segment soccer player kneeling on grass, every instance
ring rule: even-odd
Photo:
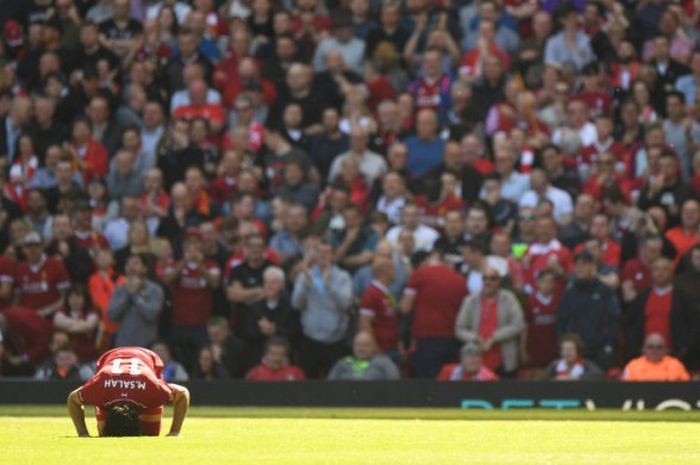
[[[81,387],[73,391],[68,397],[67,406],[78,435],[82,437],[90,436],[85,421],[84,404],[95,405],[99,436],[159,436],[164,404],[173,403],[173,416],[171,428],[168,436],[178,436],[188,409],[190,396],[188,390],[181,386],[165,382],[162,378],[163,362],[153,351],[138,347],[125,347],[110,350],[101,356],[97,363],[96,374]]]

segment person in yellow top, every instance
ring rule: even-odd
[[[646,338],[642,349],[643,355],[630,361],[626,366],[622,375],[622,379],[626,381],[688,381],[690,377],[681,361],[674,357],[667,355],[666,343],[663,336],[658,333],[651,333]]]

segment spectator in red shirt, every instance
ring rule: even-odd
[[[21,307],[32,309],[48,319],[63,305],[63,294],[70,284],[68,275],[62,262],[58,259],[45,254],[39,234],[35,232],[31,232],[23,238],[23,250],[26,256],[26,260],[19,262],[15,270],[14,280],[17,288],[17,304]]]
[[[401,301],[400,309],[403,314],[413,313],[412,335],[415,341],[412,360],[414,377],[435,379],[444,364],[452,362],[456,359],[458,344],[454,337],[454,325],[459,305],[466,293],[466,283],[462,276],[444,263],[440,251],[435,251],[423,256],[424,260],[417,259],[419,266],[410,276]]]
[[[208,120],[214,133],[219,133],[223,128],[225,121],[225,114],[223,106],[218,103],[209,103],[207,100],[207,94],[208,88],[206,82],[202,79],[196,79],[188,85],[188,95],[191,103],[179,107],[174,110],[173,115],[176,118],[182,118],[190,120],[197,118],[204,118]]]
[[[106,175],[108,170],[108,155],[106,149],[96,140],[92,138],[92,127],[90,121],[85,117],[79,117],[73,123],[73,139],[70,149],[73,156],[72,162],[82,174],[84,183],[88,183],[92,180]]]
[[[251,381],[304,381],[306,378],[304,373],[299,367],[289,364],[289,345],[285,338],[278,337],[271,337],[267,343],[265,353],[260,364],[249,371],[245,379]]]
[[[601,252],[600,261],[603,265],[613,268],[619,268],[621,259],[621,247],[610,236],[609,218],[604,214],[600,213],[594,216],[591,223],[590,232],[591,238],[597,241],[600,247]],[[574,254],[581,252],[585,247],[585,243],[580,243],[574,250]]]
[[[522,359],[524,363],[532,367],[543,368],[553,360],[557,355],[556,330],[555,323],[560,293],[557,287],[556,276],[551,270],[545,269],[538,274],[536,284],[536,292],[530,295],[525,306],[525,318],[527,329],[521,338],[522,350]]]
[[[166,267],[163,281],[172,289],[172,326],[170,332],[172,344],[187,354],[193,354],[208,343],[208,338],[206,324],[210,317],[213,304],[214,290],[219,287],[221,278],[221,271],[216,263],[206,260],[201,249],[201,240],[198,234],[192,233],[186,238],[183,248],[183,259]]]
[[[359,322],[359,329],[365,331],[374,336],[380,349],[390,356],[396,358],[398,347],[398,333],[397,302],[395,297],[388,288],[394,280],[394,269],[392,260],[380,257],[375,259],[372,268],[373,281],[365,290],[362,295]]]
[[[529,293],[533,290],[535,278],[539,272],[546,268],[553,270],[560,278],[565,277],[571,270],[573,266],[571,256],[571,252],[556,238],[557,234],[557,226],[555,220],[551,217],[544,217],[536,220],[536,242],[529,246],[523,260],[525,277],[525,291]]]
[[[686,317],[693,305],[688,295],[681,289],[673,286],[673,261],[667,258],[659,257],[651,265],[652,287],[640,293],[630,305],[626,314],[625,323],[625,333],[626,353],[628,358],[637,357],[646,337],[654,333],[660,334],[672,349],[674,354],[683,355],[687,349],[687,339],[685,335],[689,326]]]
[[[621,279],[622,281],[621,287],[623,302],[628,303],[635,299],[639,293],[647,290],[651,285],[651,264],[662,255],[663,241],[661,237],[657,235],[647,235],[640,240],[640,250],[638,256],[626,262],[623,267]]]
[[[481,349],[478,344],[468,343],[462,347],[460,354],[461,358],[460,363],[447,364],[443,366],[437,378],[440,381],[494,381],[499,379],[496,374],[482,363]]]

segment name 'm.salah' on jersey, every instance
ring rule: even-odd
[[[83,402],[102,408],[116,402],[131,402],[137,405],[142,414],[145,410],[160,407],[172,400],[172,390],[162,378],[163,362],[156,354],[149,350],[141,348],[117,348],[104,353],[97,363],[96,374],[78,391]]]

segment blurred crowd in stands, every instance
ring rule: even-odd
[[[149,346],[165,360],[167,380],[243,378],[253,380],[377,380],[423,378],[447,380],[566,379],[688,380],[700,374],[700,0],[21,0],[0,3],[0,375],[79,380],[89,377],[99,354],[114,346]]]

